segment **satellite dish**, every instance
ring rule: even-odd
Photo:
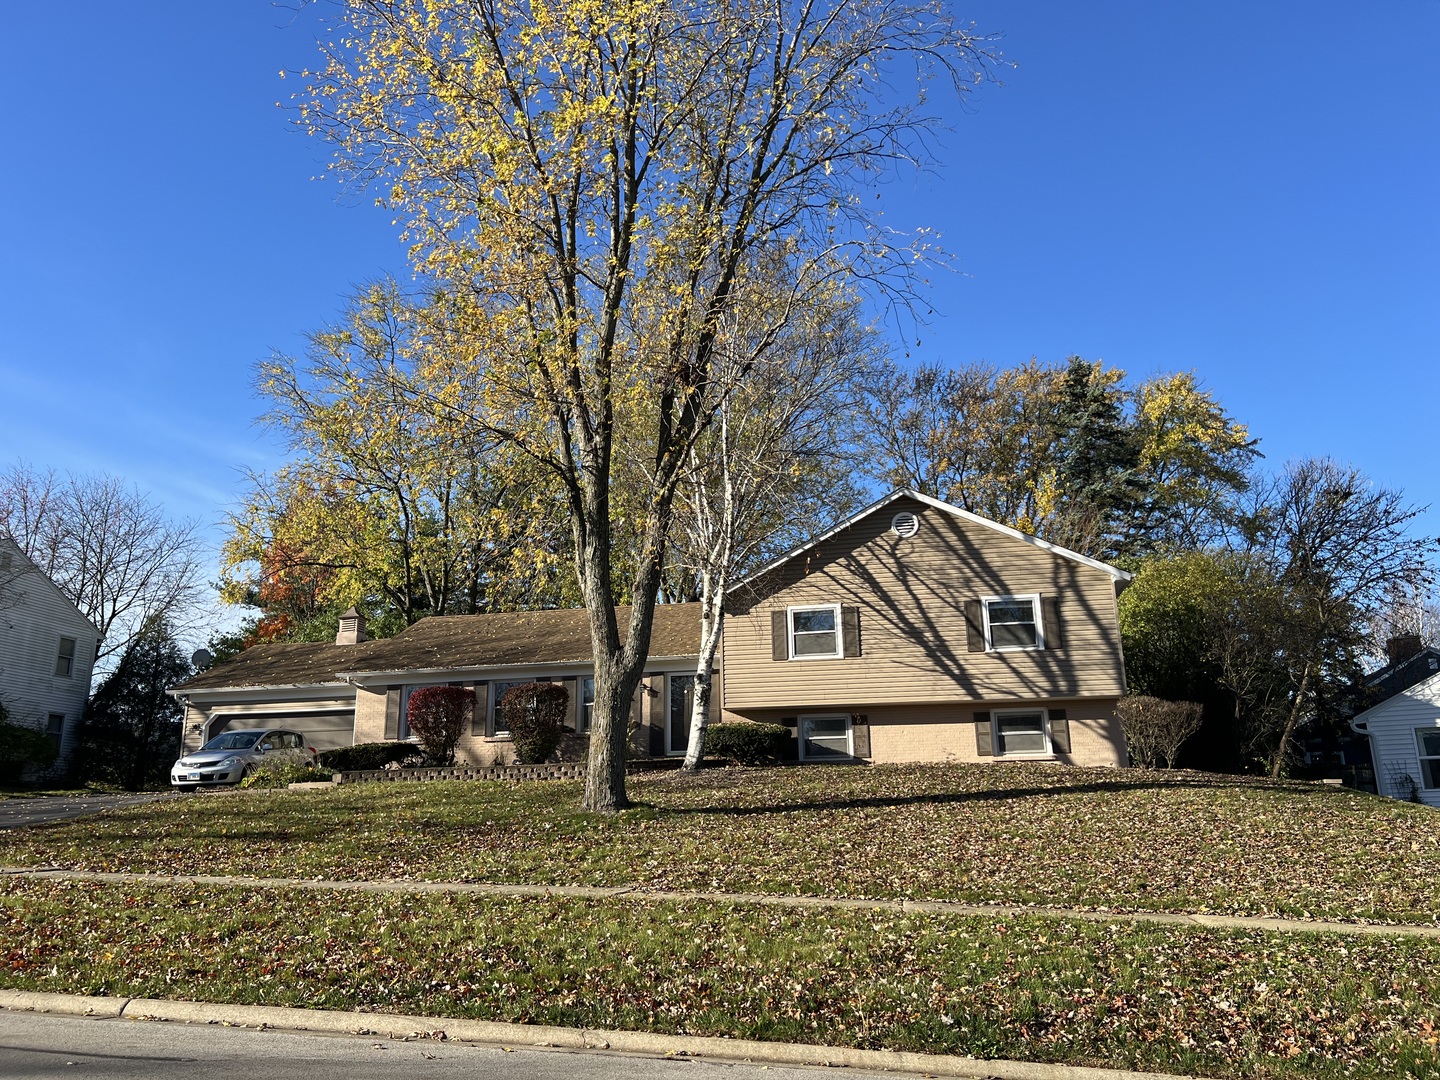
[[[213,660],[213,656],[208,650],[201,648],[194,652],[190,658],[192,666],[198,670],[205,670],[210,666]]]

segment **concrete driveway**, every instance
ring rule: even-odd
[[[20,827],[81,817],[120,807],[146,803],[177,796],[170,792],[146,792],[144,793],[53,795],[19,798],[0,798],[0,829]]]

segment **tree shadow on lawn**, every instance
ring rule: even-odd
[[[633,805],[656,810],[665,815],[713,815],[723,817],[741,817],[816,811],[879,809],[931,805],[940,806],[1004,801],[1042,796],[1056,797],[1151,790],[1202,789],[1228,789],[1314,797],[1319,795],[1334,796],[1332,791],[1304,786],[1285,781],[1269,781],[1257,778],[1196,776],[1161,780],[1146,779],[1101,781],[1069,785],[1063,784],[1003,787],[970,791],[938,792],[909,795],[809,799],[762,805],[731,806],[717,805],[679,807],[637,802]]]

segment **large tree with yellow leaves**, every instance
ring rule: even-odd
[[[938,2],[891,0],[350,0],[303,97],[303,123],[336,147],[338,170],[354,181],[376,185],[404,228],[417,269],[454,292],[453,347],[443,353],[456,391],[436,394],[437,404],[536,458],[558,479],[568,505],[576,574],[590,617],[597,691],[584,805],[601,811],[624,807],[625,722],[647,653],[675,492],[694,444],[730,388],[714,379],[717,331],[760,267],[769,282],[783,265],[785,288],[764,294],[751,356],[732,370],[740,381],[772,355],[785,327],[820,289],[861,278],[904,298],[923,246],[880,229],[862,189],[893,164],[918,158],[933,120],[924,99],[933,80],[963,92],[991,63],[984,43]],[[619,511],[611,498],[617,458],[640,452],[644,486]],[[629,588],[613,581],[612,539],[618,528],[636,539]],[[616,615],[618,594],[634,601],[626,626]]]

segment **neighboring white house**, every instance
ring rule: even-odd
[[[45,731],[55,741],[62,763],[70,754],[75,731],[86,704],[100,633],[52,581],[8,538],[0,538],[0,698],[10,721]]]
[[[1380,794],[1400,799],[1418,798],[1431,806],[1440,808],[1440,672],[1396,694],[1353,718],[1350,723],[1354,730],[1369,737],[1377,787]]]

